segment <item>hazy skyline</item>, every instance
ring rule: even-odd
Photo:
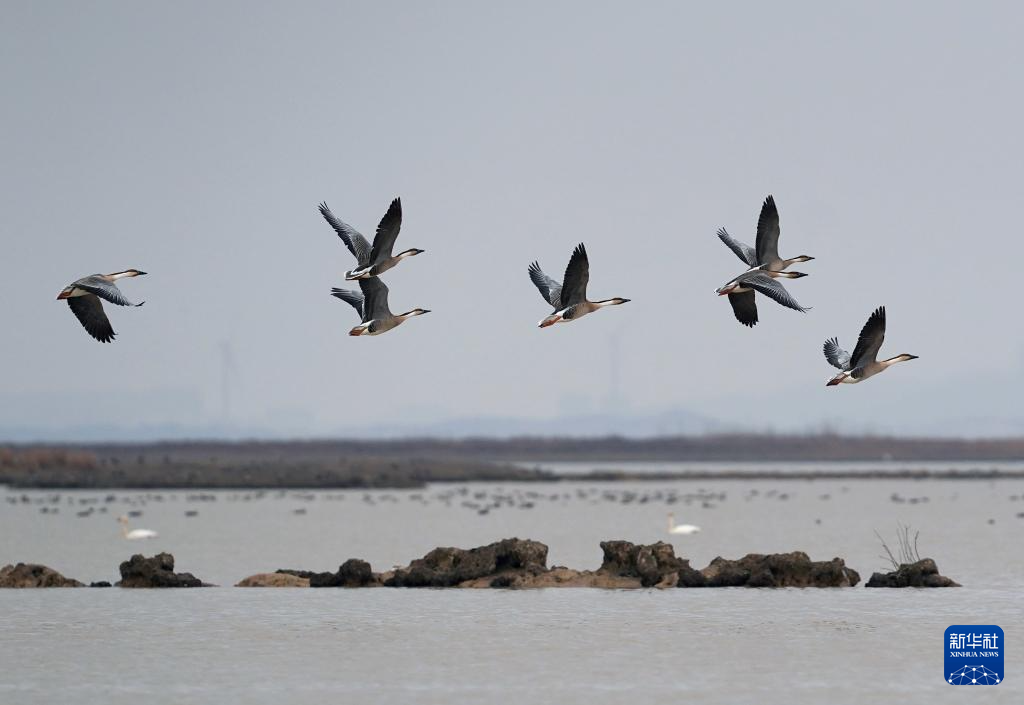
[[[0,26],[4,195],[0,439],[97,435],[120,440],[197,433],[315,436],[384,434],[430,429],[453,434],[496,419],[545,420],[611,414],[672,430],[714,428],[988,435],[1023,434],[1024,332],[1011,308],[1023,245],[1017,232],[1024,101],[1020,93],[1022,6],[1011,4],[908,3],[831,6],[809,3],[707,5],[671,3],[221,3],[5,3]],[[385,275],[394,311],[421,306],[433,312],[379,338],[348,338],[354,311],[328,294],[354,260],[315,208],[320,201],[369,237],[393,197],[402,197],[404,218],[399,245],[427,250]],[[761,202],[771,192],[779,205],[782,256],[815,255],[797,268],[811,276],[786,284],[808,314],[760,301],[761,323],[748,331],[713,290],[743,268],[714,235],[719,226],[750,244]],[[590,298],[623,296],[633,301],[570,324],[540,331],[535,324],[550,311],[526,276],[532,259],[558,279],[578,241],[586,242],[591,264]],[[882,354],[921,356],[861,385],[829,389],[821,342],[833,334],[850,350],[871,309],[886,304],[889,328]],[[105,346],[89,338],[56,293],[79,276],[131,267],[150,273],[121,287],[142,309],[107,307],[118,340]],[[230,355],[229,413],[224,414],[224,355]]]

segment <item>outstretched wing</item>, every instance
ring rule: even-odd
[[[748,327],[752,327],[758,323],[758,316],[754,291],[747,291],[745,292],[728,294],[728,298],[736,318],[740,323]]]
[[[103,309],[101,300],[95,294],[86,294],[86,295],[70,297],[66,299],[70,308],[87,332],[94,338],[100,342],[105,343],[111,342],[114,338],[115,334]]]
[[[589,280],[589,262],[584,244],[580,243],[574,250],[564,274],[561,295],[560,308],[564,309],[586,300],[586,291]]]
[[[363,313],[364,295],[360,292],[337,288],[331,288],[331,295],[351,305],[361,317]]]
[[[400,198],[395,198],[391,203],[388,210],[381,220],[378,226],[370,255],[370,262],[376,264],[392,256],[394,245],[400,230],[402,218],[402,211]]]
[[[352,227],[336,217],[325,203],[320,203],[319,211],[328,223],[336,232],[349,250],[356,257],[358,266],[363,266],[369,262],[371,247],[365,237]]]
[[[735,239],[722,227],[717,234],[720,240],[733,251],[734,254],[751,267],[757,266],[757,255],[755,250],[747,245]]]
[[[362,322],[390,318],[392,314],[389,308],[388,301],[389,289],[379,277],[369,277],[358,280],[364,299]]]
[[[561,297],[562,285],[545,274],[541,269],[538,262],[535,261],[529,265],[528,271],[531,280],[538,289],[545,300],[557,310],[561,307]]]
[[[876,309],[871,315],[863,327],[851,358],[851,368],[860,367],[869,362],[876,360],[877,355],[884,340],[886,325],[886,317],[885,306]]]
[[[829,363],[842,371],[849,371],[850,367],[851,355],[840,347],[837,338],[834,337],[826,340],[823,346],[824,356]]]
[[[809,309],[802,307],[782,285],[779,281],[762,272],[758,271],[740,278],[740,282],[745,286],[765,295],[780,304],[787,307],[804,313]]]
[[[776,205],[773,196],[769,195],[765,200],[761,210],[757,226],[756,241],[756,252],[757,262],[762,264],[778,259],[778,242],[780,234],[779,217]]]
[[[115,284],[99,276],[91,276],[79,280],[73,284],[75,287],[89,292],[111,303],[121,306],[141,306],[144,302],[136,304],[127,299]]]

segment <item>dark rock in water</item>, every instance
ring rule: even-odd
[[[703,575],[691,568],[688,561],[675,557],[673,546],[660,542],[649,545],[636,545],[626,541],[608,541],[601,544],[604,555],[601,567],[595,571],[583,571],[560,567],[545,569],[535,562],[531,568],[505,571],[460,583],[459,587],[479,588],[483,587],[527,589],[558,587],[579,587],[613,589],[633,589],[652,586],[661,588],[679,585],[698,586],[704,583]]]
[[[489,579],[488,586],[498,579],[497,587],[506,586],[517,577],[525,575],[534,576],[546,572],[547,546],[536,541],[513,538],[468,550],[448,547],[434,549],[420,559],[415,560],[406,568],[398,568],[384,579],[384,584],[391,587],[452,587],[468,581]]]
[[[867,588],[939,587],[961,587],[958,583],[947,577],[940,575],[935,562],[929,558],[924,558],[914,563],[901,565],[898,570],[886,573],[874,573],[866,584]]]
[[[306,579],[311,587],[443,587],[528,589],[558,587],[580,587],[614,589],[745,586],[754,587],[850,587],[860,582],[860,576],[839,558],[815,563],[803,552],[765,555],[751,554],[734,561],[718,558],[702,571],[695,570],[687,560],[676,556],[672,545],[662,542],[646,545],[619,540],[602,542],[603,561],[596,571],[582,571],[558,566],[546,567],[548,547],[536,541],[513,538],[470,549],[447,547],[436,548],[407,566],[374,575],[369,564],[356,558],[345,562],[335,574],[281,569],[275,574],[261,574],[242,581],[245,585],[260,586]]]
[[[339,580],[344,587],[357,587],[367,585],[375,581],[374,575],[372,571],[370,563],[360,559],[349,559],[339,567],[337,575]]]
[[[749,554],[737,560],[730,560],[717,557],[701,572],[708,587],[731,587],[735,586],[758,587],[851,587],[860,582],[860,575],[854,570],[847,567],[841,558],[835,558],[830,561],[811,561],[806,553],[798,551],[784,554]]]
[[[191,573],[174,573],[174,558],[171,554],[164,552],[148,559],[140,554],[135,554],[128,560],[120,564],[121,581],[116,584],[120,587],[129,588],[173,588],[202,587],[203,583]]]
[[[373,573],[368,562],[358,559],[349,559],[339,567],[337,573],[326,572],[322,573],[313,573],[309,578],[309,586],[314,588],[321,587],[365,587],[378,583],[378,579]]]
[[[619,577],[639,578],[641,587],[661,586],[666,587],[681,585],[687,587],[702,587],[705,581],[702,574],[690,567],[688,560],[675,557],[673,545],[663,542],[659,542],[649,545],[635,545],[627,541],[607,541],[600,544],[604,554],[603,563],[596,573]]]
[[[7,565],[0,569],[0,588],[39,588],[62,587],[83,587],[83,583],[73,579],[67,578],[58,572],[44,565],[19,563],[15,565]]]
[[[112,587],[111,583],[107,581],[97,581],[90,583],[89,587],[94,588],[107,588]]]

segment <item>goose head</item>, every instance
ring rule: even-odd
[[[408,318],[426,314],[432,311],[420,308],[416,308],[402,314],[401,313],[399,317],[403,319],[403,320]]]
[[[124,270],[120,272],[115,272],[107,276],[114,280],[125,278],[140,276],[147,274],[146,272],[134,268],[132,269]]]

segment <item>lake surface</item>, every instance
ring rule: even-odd
[[[347,557],[364,557],[378,570],[405,563],[439,545],[475,546],[514,535],[548,543],[549,563],[594,569],[600,562],[599,540],[618,538],[644,543],[667,539],[699,569],[717,555],[803,550],[816,560],[842,556],[863,578],[886,566],[875,528],[893,543],[897,521],[920,529],[920,555],[935,557],[941,571],[966,587],[946,590],[789,589],[464,591],[460,590],[268,590],[220,588],[175,591],[83,590],[0,590],[0,702],[191,703],[351,702],[392,703],[510,702],[620,703],[626,700],[749,703],[962,702],[968,696],[942,681],[943,630],[953,623],[997,624],[1004,629],[1008,646],[1005,681],[985,692],[986,702],[1024,703],[1024,562],[1019,551],[1024,526],[1024,480],[970,481],[849,481],[567,483],[435,486],[422,491],[350,492],[24,492],[0,488],[0,562],[41,562],[82,581],[117,580],[117,565],[132,553],[172,552],[179,570],[227,587],[249,574],[287,567],[332,571]],[[143,512],[131,525],[158,530],[159,539],[132,543],[121,538],[115,517],[126,511]],[[666,512],[704,529],[693,536],[666,536]]]

